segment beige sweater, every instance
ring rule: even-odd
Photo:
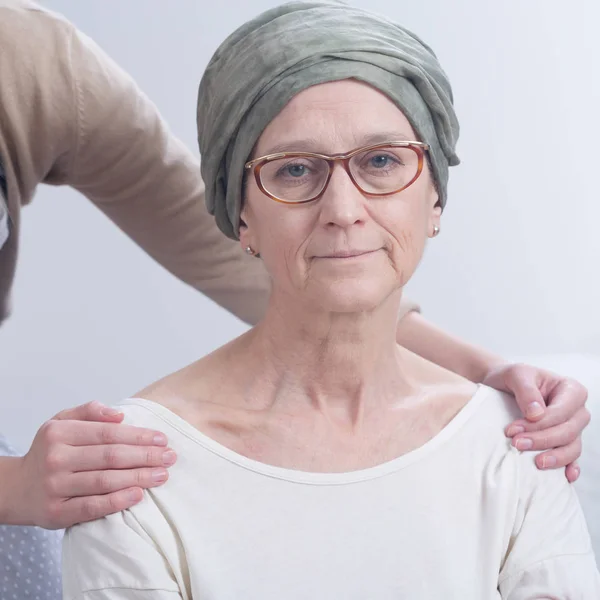
[[[142,248],[169,271],[248,323],[257,322],[265,311],[270,283],[261,261],[243,253],[238,243],[229,240],[218,230],[204,203],[204,189],[198,161],[186,147],[172,135],[156,108],[129,77],[91,40],[62,17],[24,0],[0,0],[0,159],[6,174],[11,233],[8,242],[0,251],[0,320],[7,314],[9,294],[17,259],[21,207],[31,202],[38,183],[71,186],[88,198]],[[402,316],[416,307],[406,300],[401,309]]]

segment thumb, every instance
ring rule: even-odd
[[[118,423],[122,421],[124,417],[123,413],[115,409],[96,401],[94,401],[81,405],[74,408],[67,409],[59,412],[52,420],[71,420],[84,421],[107,422]]]
[[[527,378],[511,378],[506,384],[510,392],[514,395],[518,405],[526,419],[533,422],[538,421],[544,416],[546,406],[544,398],[539,388],[534,381]]]

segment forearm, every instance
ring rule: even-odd
[[[428,360],[444,368],[454,372],[476,383],[481,383],[491,368],[507,362],[500,357],[484,349],[464,341],[442,330],[431,323],[415,311],[412,311],[400,319],[397,330],[397,340],[400,345]]]
[[[17,500],[19,496],[18,489],[18,474],[21,467],[21,459],[17,457],[10,457],[0,456],[0,525],[25,525],[30,523],[21,523],[16,512]]]

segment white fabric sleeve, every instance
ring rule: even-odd
[[[563,600],[600,600],[600,579],[585,519],[575,491],[566,479],[563,470],[539,471],[534,462],[535,455],[531,453],[521,454],[519,480],[520,498],[515,526],[511,537],[508,554],[500,573],[499,590],[503,599],[510,600],[558,599]]]
[[[91,522],[77,525],[67,530],[63,543],[63,588],[64,600],[189,600],[186,594],[182,594],[179,585],[166,557],[130,510]]]

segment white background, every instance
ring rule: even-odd
[[[454,333],[506,355],[577,352],[600,353],[600,273],[600,200],[598,191],[600,122],[599,36],[600,6],[597,1],[511,0],[496,2],[477,0],[430,0],[426,2],[355,0],[350,3],[384,13],[412,29],[435,49],[453,84],[462,130],[459,148],[463,164],[452,171],[449,203],[442,222],[442,234],[429,246],[427,255],[409,290],[431,320]],[[245,329],[243,324],[166,273],[141,252],[82,197],[68,188],[42,188],[25,214],[21,256],[14,297],[15,312],[0,334],[1,428],[23,450],[40,423],[60,409],[96,398],[109,402],[125,397],[156,378],[201,356]],[[138,0],[111,3],[104,0],[45,0],[44,6],[63,13],[94,39],[141,84],[180,138],[196,150],[195,114],[197,85],[211,54],[226,35],[256,13],[279,3],[274,1]]]

